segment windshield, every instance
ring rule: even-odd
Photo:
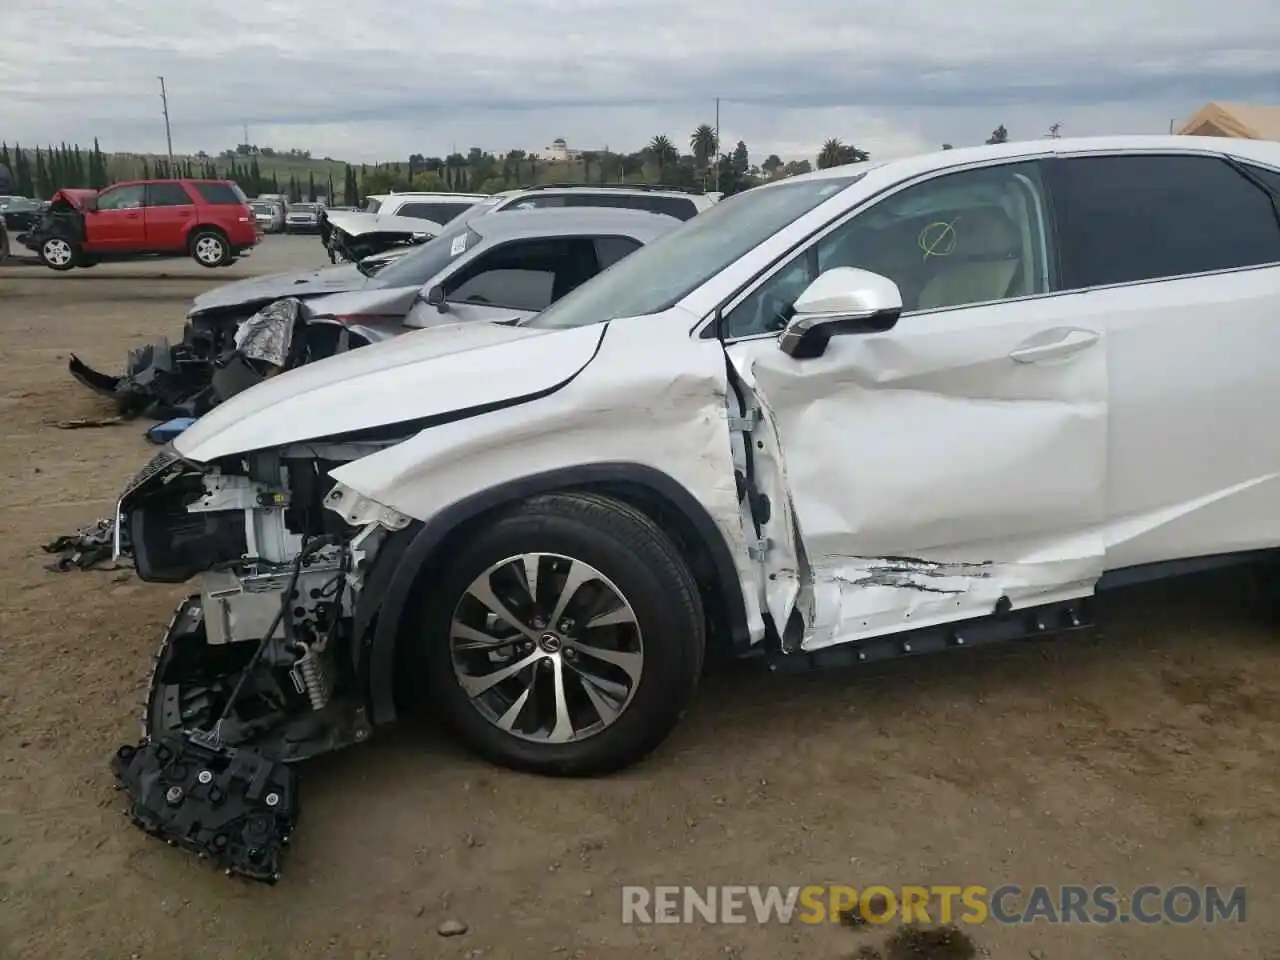
[[[845,177],[812,179],[749,190],[721,201],[675,230],[623,259],[525,323],[527,327],[563,329],[604,322],[615,318],[648,315],[666,310],[775,233],[866,175],[860,174]]]
[[[275,208],[273,204],[266,202],[251,203],[252,210],[256,213],[270,215],[274,214]]]
[[[433,239],[414,248],[409,252],[377,272],[378,285],[386,288],[397,287],[421,286],[442,270],[454,259],[471,249],[482,240],[480,235],[455,218],[442,233]]]
[[[318,205],[313,203],[294,203],[291,208],[293,212],[314,212],[318,209]]]

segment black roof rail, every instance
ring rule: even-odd
[[[599,183],[577,182],[554,182],[514,188],[521,191],[532,191],[569,188],[622,189],[641,191],[651,191],[676,192],[697,195],[704,195],[704,191],[689,187],[657,184],[639,183]]]

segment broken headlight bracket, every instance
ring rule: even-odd
[[[273,884],[280,878],[283,854],[298,815],[296,776],[289,767],[250,751],[205,742],[196,735],[184,734],[119,748],[111,766],[130,801],[126,814],[144,832],[208,859],[227,874]]]

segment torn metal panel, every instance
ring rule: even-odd
[[[290,354],[294,332],[302,307],[300,299],[290,297],[273,302],[257,312],[238,327],[234,336],[234,344],[237,351],[247,359],[259,361],[280,368],[285,367]]]
[[[811,599],[799,597],[806,649],[992,612],[1004,597],[1015,606],[1087,594],[1102,571],[1107,441],[1107,367],[1103,349],[1085,350],[1066,362],[1020,363],[1010,355],[1053,324],[1071,325],[1073,306],[1065,301],[1039,303],[1034,316],[1013,302],[916,315],[903,320],[891,334],[835,337],[824,356],[798,362],[781,352],[773,340],[742,341],[726,348],[741,379],[753,387],[780,449],[775,481],[791,494],[800,565],[779,559],[769,572],[811,583]]]
[[[726,371],[722,349],[716,340],[694,341],[677,352],[653,332],[651,317],[554,332],[537,351],[532,342],[520,346],[521,362],[534,371],[580,352],[579,340],[603,336],[594,359],[561,387],[536,400],[431,427],[394,446],[337,468],[331,474],[339,484],[408,515],[422,520],[475,493],[479,476],[485,489],[539,473],[597,463],[632,463],[653,468],[675,481],[705,507],[734,558],[745,598],[748,627],[754,641],[764,636],[760,597],[761,566],[748,555],[748,536],[740,510],[726,412]],[[400,343],[419,337],[426,343],[444,336],[447,327],[401,337]],[[462,382],[450,383],[422,396],[451,397]],[[470,377],[469,392],[493,381],[490,375]],[[403,373],[418,382],[431,382],[431,376],[414,369]],[[527,328],[492,326],[490,337],[503,330],[534,332]],[[478,326],[462,325],[457,336],[471,336]],[[380,349],[377,345],[351,353],[352,358]],[[673,318],[687,328],[694,318]]]

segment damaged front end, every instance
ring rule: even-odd
[[[213,404],[210,389],[211,363],[185,343],[174,346],[164,337],[154,342],[130,351],[122,375],[115,376],[97,371],[72,354],[68,362],[69,373],[82,385],[112,401],[120,415],[127,417],[141,416],[161,420],[184,416],[199,416]]]
[[[425,219],[358,212],[331,211],[327,214],[321,228],[321,238],[332,262],[357,262],[371,256],[395,250],[404,249],[424,243],[437,236],[443,229],[442,225]]]
[[[208,324],[190,326],[181,344],[171,346],[165,338],[130,352],[123,375],[114,376],[96,371],[73,354],[69,361],[69,372],[80,384],[112,400],[122,417],[142,416],[158,420],[202,416],[213,407],[272,375],[344,349],[340,332],[320,331],[313,336],[297,336],[297,331],[308,326],[309,316],[301,299],[285,298],[270,303],[245,320],[222,322],[224,329],[210,330]]]
[[[272,882],[279,874],[279,852],[296,818],[293,777],[280,766],[363,741],[372,733],[365,702],[356,614],[365,577],[384,540],[411,520],[392,511],[352,512],[327,476],[330,469],[372,450],[309,444],[305,450],[279,450],[229,458],[216,464],[192,464],[167,447],[126,488],[115,511],[116,551],[131,553],[138,577],[148,582],[183,583],[195,579],[198,588],[179,605],[160,643],[143,708],[141,745],[122,748],[114,763],[121,785],[130,795],[132,820],[148,832],[208,856],[229,872]],[[225,821],[227,829],[207,829]]]

